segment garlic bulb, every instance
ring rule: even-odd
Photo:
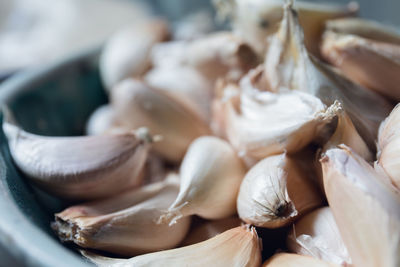
[[[182,159],[187,148],[192,141],[199,136],[208,134],[210,130],[207,124],[193,112],[182,103],[171,97],[165,92],[151,88],[139,80],[131,79],[127,79],[119,84],[112,92],[112,98],[111,102],[116,114],[122,126],[133,129],[140,127],[148,127],[151,133],[162,136],[162,140],[154,144],[154,150],[171,162],[177,162]]]
[[[400,262],[400,196],[368,163],[345,146],[340,146],[340,148],[328,150],[321,160],[325,190],[328,201],[345,245],[355,266],[369,267],[376,266],[399,266]]]
[[[400,101],[400,90],[398,86],[400,82],[400,78],[398,74],[400,70],[400,44],[394,44],[386,43],[364,38],[350,34],[344,34],[327,31],[324,35],[321,51],[325,59],[338,68],[350,79],[387,97],[397,102]]]
[[[259,162],[248,171],[241,185],[237,201],[237,209],[240,218],[247,223],[262,227],[273,228],[281,227],[289,224],[297,217],[322,205],[323,201],[322,197],[312,177],[309,177],[307,172],[301,168],[297,162],[284,154],[271,156],[264,159]]]
[[[348,254],[348,252],[342,240],[331,211],[329,207],[325,207],[316,210],[306,215],[294,224],[293,229],[289,235],[287,241],[287,245],[290,251],[298,254],[311,256],[322,260],[340,265],[347,265],[351,264],[351,260]]]
[[[204,241],[224,232],[230,229],[240,226],[243,222],[236,216],[231,217],[217,220],[201,222],[196,227],[192,228],[182,243],[183,247],[184,246],[195,244]]]
[[[300,150],[310,143],[322,137],[329,137],[331,129],[331,123],[336,116],[333,108],[326,108],[324,104],[317,98],[311,95],[296,91],[277,94],[269,92],[255,93],[247,92],[246,86],[242,82],[241,91],[233,85],[229,85],[224,89],[224,94],[220,99],[220,108],[216,110],[222,118],[219,119],[225,134],[230,142],[239,153],[240,157],[250,158],[256,161],[271,155],[285,152],[294,153]]]
[[[324,104],[330,105],[337,100],[342,104],[344,109],[348,114],[357,130],[368,146],[371,151],[375,151],[375,141],[379,124],[388,114],[392,107],[388,101],[376,93],[353,83],[327,65],[312,56],[308,54],[303,42],[303,33],[298,21],[297,15],[290,4],[285,6],[283,19],[278,32],[271,39],[271,43],[269,47],[264,65],[264,86],[274,92],[281,92],[289,90],[298,90],[310,93],[320,98]]]
[[[73,242],[82,247],[96,249],[126,256],[131,256],[175,247],[183,240],[190,226],[190,217],[186,217],[173,226],[169,226],[164,224],[157,224],[157,220],[163,209],[167,208],[175,198],[179,190],[179,180],[176,175],[171,174],[165,181],[152,184],[133,190],[102,200],[76,205],[69,208],[55,215],[56,220],[52,225],[60,237],[63,242]]]
[[[233,26],[234,32],[241,36],[261,55],[263,55],[268,44],[268,37],[276,31],[282,18],[282,7],[283,1],[279,0],[214,0],[218,11],[229,14],[233,19]],[[331,19],[341,17],[354,15],[359,9],[357,4],[353,2],[347,5],[339,5],[323,3],[324,4],[296,1],[294,7],[299,14],[300,23],[303,27],[305,32],[306,45],[308,49],[317,55],[320,51],[318,46],[321,34],[323,30],[325,21]],[[226,11],[227,2],[232,2]]]
[[[108,132],[112,132],[117,129],[119,129],[118,123],[113,111],[112,107],[108,104],[107,104],[97,108],[90,116],[86,125],[86,133],[89,135],[98,135],[103,134]]]
[[[181,184],[179,194],[174,202],[169,208],[165,215],[160,218],[161,221],[168,221],[172,224],[182,217],[195,214],[206,219],[221,219],[232,215],[236,213],[236,200],[240,185],[245,174],[245,168],[233,149],[228,143],[221,139],[210,136],[205,136],[197,139],[190,145],[181,165],[180,170]]]
[[[307,256],[300,255],[288,253],[280,253],[276,254],[263,264],[262,267],[305,267],[303,266],[312,267],[339,267],[339,265],[333,264],[326,262]]]
[[[121,134],[77,137],[52,137],[36,135],[26,132],[11,124],[4,121],[3,130],[8,140],[10,151],[14,161],[21,171],[28,176],[31,181],[46,191],[60,197],[77,200],[91,199],[109,196],[140,184],[142,180],[140,173],[143,168],[150,146],[151,138],[146,129],[139,129],[138,131]]]
[[[189,266],[198,267],[202,267],[206,266],[213,267],[229,266],[234,267],[259,267],[261,263],[261,252],[260,241],[254,227],[244,226],[234,228],[205,241],[190,246],[146,254],[128,259],[117,259],[103,257],[87,252],[82,253],[97,265],[110,267],[117,266],[154,267],[158,266],[171,267],[185,267]]]
[[[212,90],[212,84],[196,70],[190,67],[182,66],[173,67],[169,66],[167,67],[161,67],[155,68],[149,71],[144,78],[147,84],[152,87],[169,92],[171,97],[177,98],[180,101],[186,103],[187,107],[192,109],[200,117],[206,122],[209,122],[210,110],[209,104],[211,100]]]
[[[106,89],[110,91],[118,82],[126,78],[143,75],[151,66],[150,55],[151,49],[154,44],[166,40],[169,34],[168,26],[166,21],[158,19],[155,19],[128,26],[114,34],[109,40],[104,47],[100,57],[100,71],[102,79]]]

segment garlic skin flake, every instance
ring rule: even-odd
[[[112,91],[111,102],[120,123],[124,127],[130,129],[135,129],[141,127],[147,127],[153,135],[161,135],[161,140],[155,143],[153,147],[155,151],[171,162],[179,162],[183,157],[190,143],[199,136],[206,135],[210,132],[208,125],[195,113],[183,103],[178,102],[176,98],[169,96],[167,92],[155,89],[138,80],[132,79],[127,79],[122,82]]]
[[[290,233],[287,240],[287,245],[290,251],[302,255],[306,255],[328,262],[340,265],[348,265],[352,263],[347,250],[344,244],[331,211],[329,207],[325,207],[316,210],[308,214],[303,217],[293,225],[293,229]]]
[[[122,193],[103,200],[76,205],[68,208],[55,216],[56,221],[51,225],[59,235],[61,240],[65,242],[73,242],[81,247],[95,249],[110,252],[121,255],[130,256],[172,248],[179,244],[182,241],[189,229],[190,223],[190,217],[184,218],[174,225],[170,226],[163,224],[157,224],[157,219],[161,214],[163,209],[166,209],[175,198],[179,190],[179,180],[176,174],[170,174],[165,181],[156,183]]]
[[[160,218],[161,221],[169,221],[172,225],[179,219],[186,216],[195,214],[206,219],[220,219],[231,216],[236,213],[236,200],[240,185],[245,174],[245,167],[231,146],[225,141],[216,137],[209,136],[205,136],[197,139],[190,145],[181,165],[180,170],[181,184],[179,194],[174,202],[169,208],[165,215]]]
[[[184,247],[147,254],[128,259],[116,259],[104,257],[87,252],[83,252],[83,255],[88,258],[98,266],[106,266],[111,267],[115,266],[156,267],[162,266],[169,267],[185,267],[189,266],[198,267],[202,267],[206,266],[213,267],[229,266],[236,267],[259,267],[261,264],[261,253],[260,240],[257,235],[255,228],[248,226],[240,226],[227,231],[203,242]]]
[[[126,78],[144,75],[143,74],[151,67],[150,55],[152,46],[167,39],[169,34],[168,25],[166,21],[159,19],[154,19],[131,25],[115,33],[107,42],[101,53],[99,65],[101,77],[106,90],[110,91],[116,84]]]
[[[355,267],[384,266],[392,267],[400,265],[400,196],[389,183],[364,160],[344,145],[338,148],[328,150],[321,160],[325,190],[327,198],[339,230]]]
[[[33,182],[44,190],[59,197],[76,200],[85,200],[106,197],[136,186],[142,182],[141,174],[152,140],[147,131],[143,128],[137,131],[111,135],[107,135],[72,137],[54,137],[42,136],[29,133],[8,122],[3,122],[3,130],[8,140],[10,151],[14,161],[20,170]]]
[[[298,162],[284,154],[267,157],[260,161],[248,171],[240,187],[239,195],[237,199],[237,206],[239,217],[247,223],[261,227],[272,228],[278,228],[290,224],[293,220],[307,212],[323,204],[323,200],[315,182],[306,171],[302,169]]]
[[[326,262],[307,256],[300,255],[296,254],[286,253],[277,253],[263,264],[262,267],[306,267],[304,266],[311,267],[339,267],[340,265],[333,264]]]

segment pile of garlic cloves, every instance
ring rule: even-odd
[[[110,101],[93,112],[86,125],[87,136],[71,137],[51,137],[35,135],[19,128],[8,115],[2,126],[15,164],[36,187],[74,204],[56,214],[51,226],[63,242],[72,244],[88,259],[99,266],[376,266],[400,267],[400,106],[395,103],[400,100],[399,74],[400,68],[400,33],[379,23],[357,18],[358,5],[351,3],[345,6],[274,0],[214,0],[218,13],[231,21],[233,31],[200,32],[206,27],[188,27],[196,32],[179,35],[164,20],[156,18],[123,29],[108,41],[101,54],[100,71]],[[283,245],[271,251],[262,248],[278,238],[267,235],[263,228],[278,232]]]

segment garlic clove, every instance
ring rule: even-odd
[[[290,4],[285,6],[283,20],[277,33],[271,37],[271,44],[269,47],[264,65],[263,79],[265,87],[274,92],[283,92],[289,90],[298,90],[306,92],[319,97],[324,104],[331,105],[337,100],[342,104],[344,109],[348,114],[357,130],[368,146],[371,151],[375,151],[375,141],[379,124],[387,115],[393,106],[384,98],[378,94],[361,86],[356,85],[333,69],[307,53],[303,40],[303,32],[299,24],[296,13]]]
[[[310,267],[339,267],[340,265],[333,264],[326,262],[307,256],[300,255],[288,253],[277,253],[262,265],[262,267],[301,267],[305,266]]]
[[[176,98],[178,101],[186,103],[186,107],[190,108],[207,123],[209,121],[210,111],[209,103],[211,102],[212,86],[210,82],[200,73],[196,70],[190,67],[182,66],[173,67],[167,66],[169,67],[160,67],[150,70],[146,75],[144,79],[147,84],[151,87],[168,92],[171,97]]]
[[[151,133],[161,136],[161,141],[155,143],[153,147],[155,151],[171,162],[179,162],[183,157],[189,144],[197,137],[208,134],[210,130],[207,124],[199,117],[182,103],[171,97],[165,92],[151,88],[139,80],[131,79],[127,79],[119,84],[112,92],[112,98],[111,102],[116,114],[122,126],[127,128],[134,129],[141,127],[147,127]]]
[[[368,163],[345,146],[327,151],[321,161],[323,172],[324,185],[327,198],[339,230],[352,260],[355,266],[399,266],[400,260],[400,196]]]
[[[350,118],[347,114],[343,109],[342,105],[336,101],[334,105],[335,107],[335,112],[338,116],[338,120],[335,132],[334,133],[323,147],[322,151],[325,151],[331,148],[334,148],[341,144],[348,146],[353,149],[356,153],[362,157],[367,161],[372,161],[374,157],[373,155],[364,141],[360,136]]]
[[[236,215],[231,217],[218,220],[200,222],[198,225],[192,228],[182,243],[182,246],[186,246],[198,243],[209,239],[230,229],[240,226],[242,222]]]
[[[115,115],[111,105],[107,104],[97,108],[90,116],[87,122],[86,127],[86,133],[89,135],[97,135],[119,131],[124,131],[118,124],[118,120]]]
[[[323,200],[315,182],[313,177],[309,177],[309,173],[301,168],[300,164],[293,159],[282,153],[281,155],[271,156],[260,161],[248,171],[241,185],[237,201],[237,209],[240,218],[247,223],[261,227],[276,228],[290,224],[293,220],[309,211],[314,209],[323,204]]]
[[[340,265],[350,265],[351,261],[347,249],[344,244],[331,211],[329,207],[323,207],[325,208],[320,208],[308,214],[303,217],[293,225],[293,229],[289,234],[287,240],[287,244],[289,251],[302,255],[306,255],[328,262]]]
[[[216,137],[208,136],[204,136],[197,139],[190,145],[181,165],[180,169],[181,185],[179,194],[174,202],[160,219],[163,222],[167,221],[173,224],[178,220],[183,217],[194,214],[206,219],[220,219],[228,217],[236,213],[236,200],[240,185],[245,174],[245,168],[233,149],[228,143],[223,140]]]
[[[268,47],[268,37],[276,31],[283,16],[282,7],[283,1],[279,0],[214,0],[218,12],[230,15],[233,19],[233,28],[236,33],[241,36],[256,50],[259,55],[264,55],[266,47]],[[359,9],[356,3],[352,2],[347,5],[340,5],[323,3],[323,4],[299,1],[295,1],[294,7],[299,14],[300,23],[303,27],[305,32],[306,45],[309,50],[316,55],[320,54],[318,45],[324,26],[325,21],[336,18],[355,15]]]
[[[214,267],[226,266],[239,267],[243,266],[250,267],[259,267],[261,263],[261,253],[260,240],[257,235],[255,228],[248,226],[240,226],[227,231],[203,242],[184,247],[147,254],[128,259],[116,259],[99,256],[88,252],[83,252],[83,255],[99,266],[132,266],[139,267],[143,266],[150,267],[156,266],[175,267],[187,267],[185,266],[201,267],[205,266]]]
[[[109,196],[140,184],[142,180],[140,173],[143,168],[150,146],[151,138],[146,129],[140,129],[136,131],[122,134],[74,137],[54,137],[42,136],[29,133],[8,122],[3,122],[3,130],[8,140],[11,154],[15,163],[22,172],[27,175],[30,180],[46,191],[60,197],[70,199],[79,200],[92,199]]]
[[[397,88],[400,81],[398,74],[400,70],[400,45],[396,44],[384,43],[349,34],[341,34],[330,31],[325,32],[321,49],[323,55],[326,60],[338,68],[351,80],[375,91],[397,102],[400,100],[400,89]]]
[[[71,207],[55,215],[56,220],[52,225],[53,229],[57,232],[63,242],[73,242],[81,247],[100,250],[126,256],[130,256],[172,248],[179,244],[182,241],[189,229],[190,223],[190,217],[186,217],[173,226],[157,224],[157,219],[161,214],[162,210],[167,208],[177,195],[179,190],[179,179],[173,174],[171,174],[165,181],[156,183],[132,190],[123,193],[103,200],[81,204]]]
[[[102,79],[106,89],[109,91],[120,81],[128,77],[141,76],[151,67],[150,54],[152,46],[167,39],[169,34],[168,25],[166,21],[159,19],[154,19],[131,25],[121,30],[114,34],[108,41],[102,51],[100,58],[100,71]]]
[[[399,136],[400,131],[400,127],[397,125],[400,125],[400,106],[399,104],[394,107],[394,108],[389,115],[381,124],[379,130],[377,146],[378,148],[378,159],[380,155],[382,151],[391,141]]]

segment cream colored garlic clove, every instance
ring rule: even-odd
[[[179,66],[173,67],[170,66],[166,67],[158,67],[151,70],[147,73],[144,79],[149,86],[168,92],[171,97],[175,98],[179,101],[185,103],[187,108],[189,108],[206,122],[209,122],[210,112],[210,105],[212,93],[212,84],[199,72],[193,68],[185,66]]]
[[[100,57],[100,71],[102,79],[106,89],[109,91],[120,81],[126,78],[143,75],[151,66],[150,54],[152,46],[167,39],[169,34],[168,25],[166,21],[159,19],[154,19],[132,25],[120,30],[111,37],[105,45]]]
[[[232,17],[233,21],[233,26],[234,32],[241,36],[256,50],[259,55],[264,55],[265,50],[268,46],[268,37],[274,33],[278,28],[283,15],[282,8],[283,1],[279,0],[213,0],[217,8],[218,12]],[[300,24],[304,27],[305,35],[306,45],[309,50],[317,56],[319,53],[319,42],[324,26],[325,21],[336,18],[355,15],[359,9],[356,3],[352,2],[347,5],[340,5],[323,3],[323,4],[299,1],[295,1],[294,7],[299,14]]]
[[[397,102],[400,100],[400,90],[398,85],[400,82],[400,78],[398,74],[400,71],[400,44],[396,44],[384,43],[349,34],[339,34],[328,30],[324,35],[321,51],[325,59],[338,68],[351,80],[375,91]]]
[[[132,79],[127,79],[119,84],[112,92],[112,98],[111,102],[117,116],[122,126],[128,128],[135,129],[139,127],[147,127],[154,135],[160,135],[162,139],[154,144],[154,150],[171,162],[178,162],[182,159],[187,148],[194,139],[200,136],[208,134],[210,131],[208,126],[200,117],[185,106],[185,103],[181,103],[172,97],[170,97],[167,93],[150,87],[138,80]]]
[[[236,216],[231,217],[218,220],[208,221],[201,222],[193,228],[190,231],[182,243],[182,246],[186,246],[198,243],[209,239],[230,229],[240,226],[243,222]]]
[[[339,265],[350,265],[351,261],[347,249],[344,244],[331,211],[329,207],[325,207],[316,210],[306,215],[293,225],[293,229],[289,234],[287,241],[288,249],[292,252],[303,255],[307,255],[321,260]]]
[[[46,191],[60,197],[77,200],[92,199],[109,196],[140,184],[142,180],[140,173],[143,168],[150,146],[151,138],[146,129],[140,129],[136,131],[122,134],[74,137],[54,137],[42,136],[29,133],[8,122],[3,122],[3,130],[8,140],[10,151],[14,161],[20,170],[29,177],[32,182]]]
[[[389,102],[378,94],[361,86],[356,85],[327,65],[323,63],[308,53],[304,45],[303,38],[303,32],[299,24],[296,13],[290,4],[285,6],[283,19],[278,32],[271,39],[271,44],[269,47],[264,65],[263,81],[265,87],[274,92],[283,92],[289,90],[298,90],[306,92],[319,97],[324,104],[329,105],[333,104],[337,100],[342,104],[344,109],[351,119],[357,130],[368,146],[371,151],[375,151],[375,142],[379,124],[388,114],[392,107]]]
[[[91,114],[87,122],[86,127],[86,133],[89,135],[98,135],[113,132],[120,131],[124,130],[118,125],[118,121],[111,106],[108,104],[99,107]]]
[[[169,226],[164,224],[157,224],[157,220],[163,210],[167,208],[177,196],[179,189],[179,180],[175,174],[171,174],[165,181],[156,183],[122,193],[103,200],[76,205],[69,208],[55,215],[56,220],[52,225],[53,229],[57,232],[63,242],[73,242],[81,247],[100,250],[126,256],[130,256],[172,248],[179,244],[184,238],[189,229],[190,223],[190,217],[186,217],[173,226]]]
[[[227,266],[236,267],[259,267],[261,263],[261,253],[260,240],[257,235],[255,228],[247,226],[240,226],[227,231],[203,242],[184,247],[147,254],[128,259],[119,259],[103,257],[89,252],[83,252],[83,255],[99,266],[107,266],[111,267],[115,266],[156,267],[160,266],[171,267],[187,267],[185,266],[202,267],[206,266],[213,267]]]
[[[355,267],[384,266],[399,266],[400,262],[400,196],[368,163],[345,146],[340,146],[340,148],[328,150],[321,160],[325,190],[327,198],[339,230]]]
[[[380,154],[385,147],[387,147],[389,143],[393,140],[397,138],[397,136],[400,136],[400,106],[399,104],[394,107],[394,108],[389,115],[381,124],[379,130],[377,146],[378,148],[378,159],[380,155]]]
[[[300,255],[296,254],[286,253],[277,253],[262,265],[262,267],[306,267],[304,266],[311,267],[339,267],[339,265],[333,264],[326,262],[307,256]]]
[[[301,168],[300,164],[293,159],[282,153],[281,155],[271,156],[264,159],[259,162],[248,171],[241,185],[237,201],[237,206],[239,217],[246,222],[260,227],[275,228],[281,227],[290,224],[293,220],[311,210],[323,205],[323,200],[316,184],[306,171]]]
[[[174,202],[160,219],[160,221],[174,223],[181,218],[186,216],[195,214],[203,218],[210,219],[220,219],[228,217],[236,213],[236,200],[240,185],[245,174],[245,168],[232,147],[225,141],[216,137],[209,136],[205,136],[197,139],[190,145],[181,165],[180,169],[181,185],[179,194]]]

